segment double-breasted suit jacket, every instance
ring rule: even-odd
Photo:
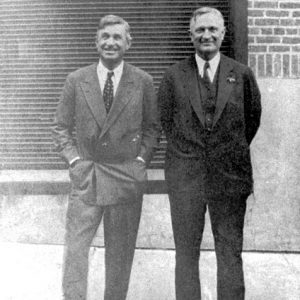
[[[160,129],[158,118],[156,98],[154,91],[152,79],[147,73],[125,62],[122,75],[111,109],[107,115],[104,104],[97,74],[97,63],[83,68],[72,73],[67,77],[61,98],[58,105],[53,131],[54,139],[57,149],[65,160],[69,162],[76,157],[81,157],[80,162],[70,169],[70,177],[73,185],[71,196],[78,197],[86,203],[96,203],[101,205],[121,203],[140,198],[141,186],[146,179],[146,165],[149,161],[156,145]],[[146,164],[141,163],[134,159],[139,155],[145,160]]]
[[[198,73],[195,57],[193,56],[171,67],[166,73],[160,86],[158,98],[162,126],[166,134],[168,143],[165,173],[168,185],[171,190],[190,189],[196,188],[208,193],[219,194],[227,193],[232,194],[239,193],[246,194],[251,192],[253,183],[250,155],[250,144],[259,127],[261,111],[260,94],[258,87],[251,69],[221,54],[217,82],[217,93],[212,130],[205,129],[205,113],[201,104],[201,93],[199,88]]]

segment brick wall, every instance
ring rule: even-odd
[[[294,78],[300,78],[300,0],[266,0],[262,1],[258,0],[248,0],[249,48],[249,65],[258,77]]]

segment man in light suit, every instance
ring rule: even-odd
[[[105,255],[105,300],[121,300],[126,298],[141,212],[144,185],[147,178],[146,167],[150,160],[160,132],[157,109],[156,97],[151,76],[145,72],[123,61],[123,55],[131,46],[130,28],[127,22],[118,16],[108,15],[100,20],[97,32],[96,44],[100,57],[99,62],[75,71],[67,77],[58,106],[53,131],[54,141],[59,152],[69,165],[69,172],[71,180],[71,189],[67,211],[63,279],[63,292],[65,300],[86,299],[87,289],[88,259],[89,248],[102,218],[104,223]]]
[[[199,257],[206,210],[208,210],[210,216],[217,260],[217,291],[219,300],[244,300],[245,289],[242,262],[243,229],[247,198],[252,191],[253,182],[250,155],[250,144],[259,127],[261,114],[260,93],[254,76],[250,68],[220,54],[219,50],[225,33],[224,20],[220,12],[214,8],[204,7],[195,11],[190,22],[190,35],[196,54],[169,68],[166,73],[159,88],[158,101],[162,124],[167,140],[167,148],[165,172],[169,196],[176,253],[175,282],[177,300],[201,300],[201,293],[199,275]]]

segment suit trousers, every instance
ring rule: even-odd
[[[199,268],[200,248],[205,220],[205,214],[208,207],[214,239],[217,262],[217,288],[218,300],[243,300],[245,291],[242,260],[243,230],[246,205],[247,195],[230,195],[208,196],[203,192],[197,191],[194,189],[184,189],[180,191],[169,191],[170,204],[173,230],[176,252],[175,283],[177,300],[197,300],[201,299],[201,291],[199,273]]]
[[[123,204],[119,204],[103,206],[91,205],[85,203],[71,194],[67,210],[65,243],[63,273],[63,290],[64,300],[85,300],[87,295],[88,259],[90,246],[103,216],[105,248],[105,285],[104,300],[125,300],[127,294],[136,241],[141,213],[142,201],[127,202]]]

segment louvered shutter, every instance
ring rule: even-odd
[[[132,28],[133,44],[126,56],[126,60],[150,73],[154,78],[155,86],[158,87],[164,71],[172,64],[190,55],[193,51],[188,32],[189,26],[189,19],[193,10],[202,5],[216,7],[224,13],[226,23],[228,22],[229,8],[228,1],[196,1],[188,0],[184,1],[134,0],[129,1],[115,0],[108,1],[74,0],[1,0],[0,21],[2,46],[1,53],[0,138],[0,164],[3,169],[58,169],[65,168],[65,164],[53,149],[50,128],[57,103],[66,75],[77,68],[85,66],[98,60],[98,55],[95,48],[95,40],[96,30],[99,18],[107,14],[116,14],[128,21]],[[151,164],[154,169],[162,167],[164,156],[165,140],[163,139]],[[226,37],[221,50],[228,55],[230,48],[229,37]]]

